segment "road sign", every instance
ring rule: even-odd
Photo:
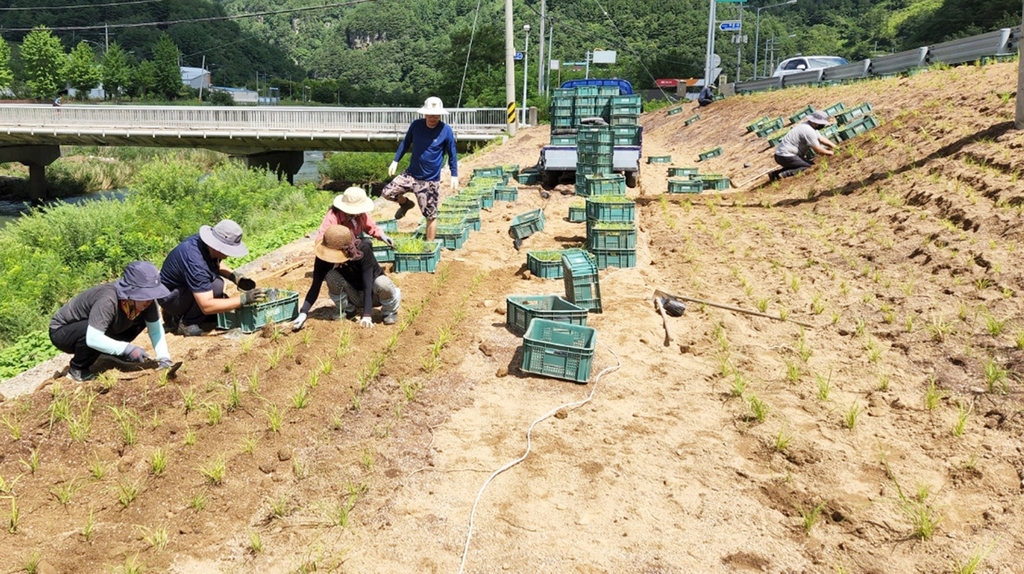
[[[738,20],[733,20],[729,21],[723,21],[719,23],[719,29],[724,32],[729,31],[740,31],[742,26],[742,22]]]
[[[522,61],[524,57],[524,53],[522,52],[517,51],[514,56],[514,60],[517,61]]]

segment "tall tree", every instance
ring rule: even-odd
[[[14,77],[10,65],[11,50],[8,44],[0,37],[0,90],[8,88],[11,86]]]
[[[82,41],[73,49],[68,57],[66,72],[67,81],[77,92],[77,98],[83,100],[87,99],[89,92],[98,86],[101,80],[101,69],[97,63],[95,54],[87,42]]]
[[[21,47],[21,57],[27,78],[27,84],[33,96],[40,98],[53,98],[65,85],[64,77],[66,62],[66,55],[58,38],[53,35],[49,29],[44,26],[37,26],[25,38]]]
[[[179,64],[180,51],[168,35],[163,34],[153,50],[153,64],[155,65],[154,90],[167,99],[175,99],[181,94],[183,86]]]
[[[128,59],[128,55],[117,42],[113,42],[108,48],[102,60],[102,83],[106,94],[115,99],[120,99],[125,93],[131,81],[132,70]]]
[[[132,71],[127,88],[128,93],[134,97],[145,98],[149,92],[153,90],[155,86],[156,70],[154,63],[148,60],[143,60]]]

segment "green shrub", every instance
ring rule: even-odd
[[[389,181],[387,170],[394,156],[393,152],[338,152],[325,157],[324,161],[320,168],[321,176],[344,185],[356,185],[369,187]],[[401,173],[408,165],[410,156],[406,154],[400,162],[397,174]]]

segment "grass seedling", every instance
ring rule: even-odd
[[[151,529],[137,524],[136,527],[143,538],[150,546],[159,550],[163,550],[167,546],[168,540],[168,535],[166,527],[160,527]]]
[[[138,562],[138,553],[131,557],[125,557],[125,561],[121,567],[121,572],[124,574],[142,574],[144,571],[144,565]]]
[[[305,330],[301,338],[302,344],[307,347],[311,344],[312,340],[312,332],[308,330]]]
[[[419,392],[422,387],[422,384],[418,382],[409,382],[402,380],[404,381],[399,381],[399,385],[408,403],[414,401]]]
[[[347,527],[351,510],[354,506],[356,497],[355,495],[350,495],[344,500],[339,502],[338,504],[333,510],[331,514],[331,521],[333,525],[343,528]]]
[[[241,449],[244,454],[253,454],[257,445],[259,440],[258,436],[254,434],[251,434],[242,440],[242,445]]]
[[[293,473],[297,479],[301,479],[306,478],[308,474],[308,471],[306,467],[301,461],[298,457],[293,458],[292,464],[293,468]]]
[[[944,392],[936,387],[934,376],[930,376],[928,386],[925,391],[925,395],[924,400],[926,409],[930,411],[935,409],[939,404],[939,403],[945,396]]]
[[[168,455],[166,449],[159,447],[154,449],[150,457],[150,472],[155,476],[161,476],[167,468],[167,459]]]
[[[976,574],[982,563],[989,553],[994,549],[996,542],[994,542],[986,548],[976,548],[968,558],[964,561],[956,560],[953,564],[953,574]]]
[[[798,508],[799,512],[802,518],[802,524],[806,534],[810,534],[812,528],[817,523],[821,516],[822,511],[826,505],[826,502],[822,502],[810,509]]]
[[[880,374],[879,377],[878,390],[884,392],[889,391],[890,381],[890,376],[887,374]]]
[[[259,395],[260,388],[259,375],[259,371],[258,367],[254,367],[252,375],[250,375],[249,380],[248,386],[250,393],[255,395]]]
[[[251,530],[248,532],[249,546],[249,551],[253,554],[258,554],[262,553],[263,549],[263,545],[260,536],[259,532],[255,530]]]
[[[332,430],[341,430],[343,427],[343,421],[340,412],[336,408],[331,414],[330,418],[329,425]]]
[[[252,349],[254,345],[256,339],[256,335],[249,335],[242,338],[240,342],[240,347],[243,355],[248,355]]]
[[[907,333],[912,333],[914,327],[915,317],[913,313],[907,315],[904,325]]]
[[[326,375],[330,375],[333,367],[331,359],[323,360],[325,359],[318,359],[319,368],[321,373],[326,376]]]
[[[767,298],[760,298],[755,301],[755,305],[758,311],[762,313],[766,312],[769,302]]]
[[[1015,347],[1018,350],[1024,350],[1024,330],[1019,330],[1014,333],[1014,337]]]
[[[18,526],[20,522],[20,512],[17,504],[17,500],[15,497],[11,497],[10,511],[8,523],[8,531],[12,534],[16,534],[18,530]]]
[[[928,323],[927,328],[933,340],[937,342],[942,342],[954,332],[953,325],[949,322],[944,320],[937,316],[933,316]]]
[[[184,441],[184,446],[194,446],[196,442],[197,436],[195,430],[187,426]]]
[[[77,479],[73,478],[59,486],[54,487],[50,492],[60,504],[66,507],[70,502],[74,494],[82,486],[77,484]]]
[[[868,335],[865,346],[866,346],[867,358],[870,363],[875,364],[879,362],[881,357],[881,351],[876,340]]]
[[[984,365],[984,373],[988,388],[989,393],[997,393],[1005,394],[1008,390],[1007,380],[1008,372],[997,363],[994,358],[989,358]]]
[[[118,479],[117,489],[118,501],[123,508],[127,508],[137,497],[141,491],[142,481],[132,481],[126,478]]]
[[[741,397],[746,390],[747,384],[741,373],[734,371],[733,374],[733,380],[731,390],[731,395],[734,397]]]
[[[17,441],[21,439],[22,433],[21,421],[19,420],[16,413],[1,415],[0,419],[4,424],[9,429],[12,441]]]
[[[89,471],[90,475],[94,481],[98,481],[104,478],[106,471],[106,466],[104,462],[97,457],[95,457],[89,460]]]
[[[770,410],[769,405],[755,395],[748,396],[748,403],[751,413],[751,418],[760,423],[764,421]]]
[[[1006,321],[1004,320],[1000,320],[989,314],[986,319],[986,328],[988,333],[993,337],[997,337],[1003,333]]]
[[[340,359],[349,352],[351,346],[352,334],[351,329],[346,327],[342,329],[339,335],[338,343],[335,349],[335,357]],[[412,310],[407,311],[407,316],[411,321]]]
[[[844,413],[843,422],[847,429],[854,430],[859,416],[862,411],[862,407],[855,400]]]
[[[222,485],[226,472],[226,463],[223,456],[219,456],[205,466],[199,468],[200,472],[207,480],[211,485]]]
[[[280,362],[282,355],[280,348],[276,348],[268,353],[268,368],[272,370],[275,369]]]
[[[224,410],[220,403],[212,402],[214,403],[206,403],[205,408],[207,417],[207,425],[214,426],[222,423]]]
[[[228,392],[228,401],[225,408],[229,411],[233,411],[241,406],[241,390],[239,385],[237,376],[232,379],[231,387]]]
[[[780,429],[775,438],[774,447],[777,452],[783,452],[787,450],[793,437],[793,433],[787,433],[784,427]]]
[[[137,429],[136,424],[140,422],[137,413],[123,404],[121,408],[113,406],[109,407],[113,415],[121,437],[122,443],[126,446],[130,446],[134,445],[137,439]]]
[[[18,476],[18,477],[10,481],[8,481],[1,476],[0,477],[0,494],[6,495],[10,494],[14,487],[20,479],[21,475]]]
[[[182,390],[183,403],[185,414],[190,413],[194,408],[198,400],[198,394],[191,386],[187,390]]]
[[[797,363],[787,360],[786,363],[786,380],[791,383],[795,383],[799,381],[801,374],[800,367]]]
[[[282,416],[278,408],[275,404],[270,404],[265,411],[269,421],[270,429],[273,432],[279,432],[282,426],[283,422]]]
[[[271,501],[270,504],[271,515],[277,518],[281,518],[287,515],[289,510],[290,505],[289,500],[286,496],[282,496]]]
[[[20,459],[21,464],[26,467],[30,474],[34,474],[38,470],[40,466],[39,450],[37,448],[30,451],[28,460]]]
[[[831,371],[830,369],[828,376],[824,378],[820,373],[815,373],[817,388],[817,395],[820,400],[828,402],[832,386],[831,383]]]
[[[957,418],[952,427],[952,433],[954,437],[959,437],[963,435],[965,431],[967,421],[971,412],[971,408],[961,401],[958,404],[958,411]]]
[[[812,301],[811,306],[812,313],[816,315],[820,315],[825,309],[825,305],[820,294],[815,294]]]
[[[224,365],[223,369],[224,373],[229,374],[233,372],[234,368],[234,361],[232,360],[228,360]]]
[[[90,508],[89,514],[84,525],[80,533],[86,540],[90,539],[95,529],[95,524],[94,513],[92,508]]]
[[[355,411],[361,411],[361,392],[352,391],[352,409]]]
[[[303,409],[308,405],[309,399],[308,386],[302,385],[290,398],[292,405],[295,409]]]
[[[310,389],[314,389],[318,386],[320,378],[321,371],[317,370],[310,373],[307,385]]]
[[[37,574],[39,564],[41,560],[40,552],[38,550],[34,550],[25,560],[22,565],[22,569],[28,574]]]
[[[186,506],[191,509],[197,512],[202,511],[206,506],[208,502],[208,496],[205,491],[201,491],[186,499]]]

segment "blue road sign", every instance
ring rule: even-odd
[[[523,52],[521,52],[517,51],[516,53],[515,51],[514,59],[515,61],[519,61],[523,60],[524,56]]]
[[[742,22],[738,20],[732,21],[722,21],[719,25],[719,29],[724,32],[729,31],[740,31],[742,26]]]

